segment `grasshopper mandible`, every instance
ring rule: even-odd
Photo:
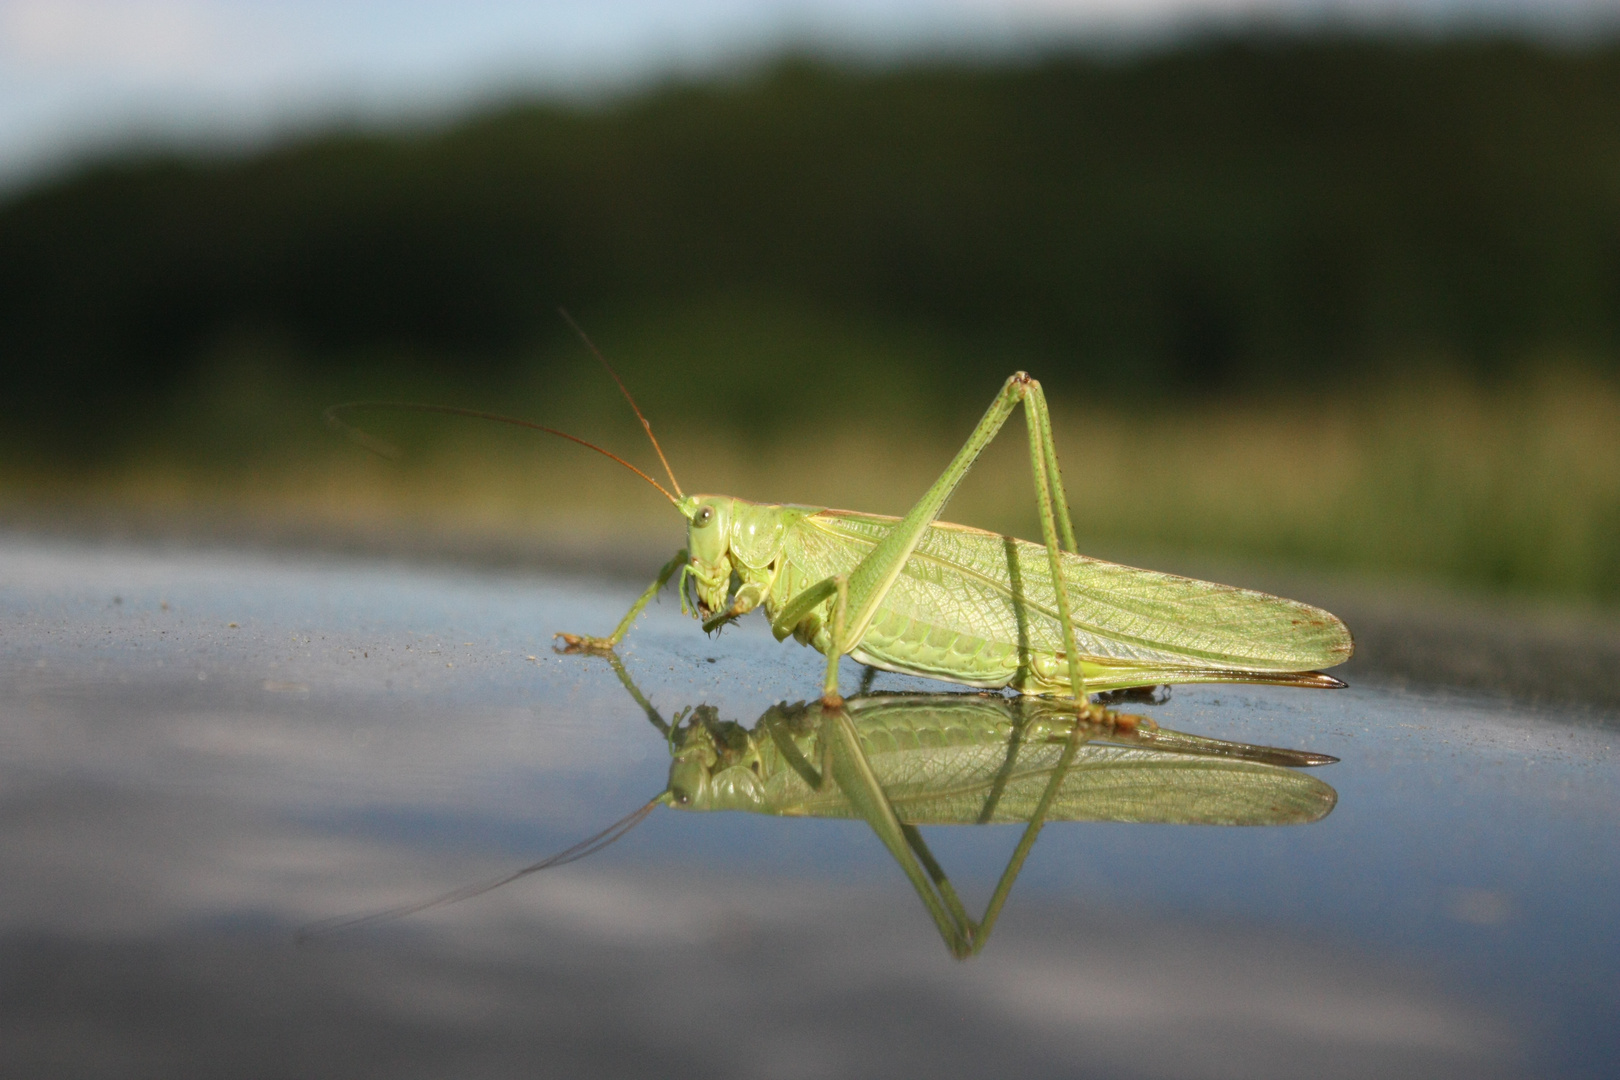
[[[779,642],[791,636],[828,657],[821,702],[831,708],[841,703],[838,660],[847,655],[872,667],[972,686],[1070,698],[1080,715],[1101,715],[1087,693],[1173,683],[1258,683],[1321,688],[1345,685],[1318,670],[1348,660],[1354,645],[1345,624],[1327,611],[1265,593],[1107,562],[1079,555],[1053,443],[1048,407],[1040,384],[1022,371],[1011,376],[943,474],[902,518],[803,505],[759,503],[727,495],[685,495],[635,399],[600,353],[596,353],[641,421],[669,478],[673,492],[623,458],[558,429],[472,410],[391,402],[357,402],[328,409],[328,421],[339,427],[338,410],[381,404],[497,420],[558,435],[602,454],[638,474],[668,499],[687,521],[687,545],[673,556],[607,637],[559,633],[565,652],[608,653],[621,642],[641,612],[678,571],[682,610],[697,615],[707,632],[762,607]],[[937,520],[947,500],[1018,407],[1023,406],[1043,544]]]

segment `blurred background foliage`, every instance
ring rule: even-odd
[[[688,488],[900,512],[938,472],[1008,373],[1027,368],[1055,399],[1060,446],[1088,550],[1121,558],[1153,550],[1357,570],[1611,603],[1620,598],[1620,46],[1561,48],[1518,40],[1249,35],[1126,54],[1050,53],[1036,59],[862,66],[792,55],[730,78],[676,81],[594,103],[524,102],[435,128],[334,132],[239,156],[151,155],[105,161],[13,194],[0,206],[0,497],[16,514],[65,505],[301,522],[322,530],[439,529],[598,541],[679,527],[657,497],[571,448],[453,422],[376,417],[410,454],[397,466],[369,459],[319,424],[322,406],[350,398],[398,397],[498,409],[570,429],[651,461],[615,390],[555,311],[566,305],[613,359],[661,433]],[[948,516],[1031,535],[1035,524],[1021,433],[993,453]]]

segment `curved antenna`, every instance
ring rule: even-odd
[[[558,307],[559,314],[578,335],[587,347],[612,377],[640,421],[655,449],[677,494],[685,496],[652,430],[649,422],[642,413],[625,384],[601,352],[584,331],[564,308]]]
[[[326,424],[361,445],[385,457],[398,458],[398,449],[339,419],[338,413],[361,408],[390,408],[482,419],[549,433],[590,449],[618,463],[642,478],[677,506],[680,501],[662,485],[640,469],[612,452],[567,432],[521,419],[466,408],[387,400],[361,400],[329,406],[323,414]]]
[[[300,942],[401,918],[436,907],[455,903],[478,896],[534,873],[582,859],[605,848],[621,838],[643,820],[661,803],[667,800],[667,792],[661,794],[642,807],[600,832],[554,855],[496,879],[462,887],[427,900],[403,905],[367,914],[343,916],[312,922],[299,929],[295,937]]]

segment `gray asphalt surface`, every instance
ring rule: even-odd
[[[864,823],[657,812],[619,844],[588,860],[396,922],[299,944],[294,933],[310,921],[409,902],[519,867],[605,827],[664,788],[666,744],[602,661],[550,653],[552,631],[605,632],[637,587],[573,573],[443,567],[370,558],[90,543],[0,536],[0,1074],[68,1076],[503,1076],[510,1075],[1286,1077],[1609,1076],[1620,1053],[1617,729],[1601,632],[1585,654],[1545,645],[1581,677],[1513,679],[1419,678],[1422,647],[1469,671],[1468,641],[1498,648],[1512,620],[1413,618],[1364,597],[1367,631],[1344,611],[1371,659],[1352,663],[1347,692],[1181,688],[1152,715],[1181,731],[1331,753],[1343,760],[1314,773],[1338,789],[1340,805],[1319,824],[1270,830],[1058,823],[1045,829],[985,954],[954,962],[903,877]],[[748,725],[770,704],[815,693],[820,659],[749,622],[708,640],[667,596],[626,644],[625,664],[664,716],[701,703]],[[981,907],[1018,833],[994,827],[930,829],[929,841],[971,908]],[[942,689],[883,674],[878,690]]]

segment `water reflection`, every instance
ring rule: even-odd
[[[982,951],[1043,826],[1052,821],[1244,826],[1304,824],[1321,820],[1337,805],[1333,787],[1296,769],[1336,762],[1328,755],[1221,740],[1164,729],[1143,717],[1106,710],[1102,722],[1077,717],[1061,700],[973,693],[857,695],[835,709],[816,702],[772,705],[751,728],[721,718],[713,705],[690,706],[668,721],[637,687],[618,657],[607,656],[615,672],[665,741],[671,756],[668,786],[644,806],[591,838],[509,875],[402,908],[313,925],[305,935],[355,927],[474,897],[522,877],[584,858],[618,840],[662,803],[684,811],[742,811],[772,816],[861,819],[869,825],[913,886],[952,955],[964,959]],[[972,918],[918,826],[1022,824],[1021,836],[980,918]]]
[[[1333,787],[1288,767],[1326,764],[1334,758],[1212,739],[1136,724],[1086,722],[1052,701],[976,694],[886,695],[852,698],[837,710],[816,703],[772,706],[751,729],[720,719],[712,708],[697,706],[671,727],[637,694],[652,720],[665,732],[674,753],[666,799],[679,810],[739,810],[786,817],[862,818],[873,829],[915,889],[953,956],[965,958],[981,951],[1043,826],[1050,821],[1098,821],[1170,824],[1271,825],[1308,823],[1328,815],[1338,799]],[[980,919],[972,918],[918,829],[922,825],[981,825],[1022,824],[1025,829]]]

